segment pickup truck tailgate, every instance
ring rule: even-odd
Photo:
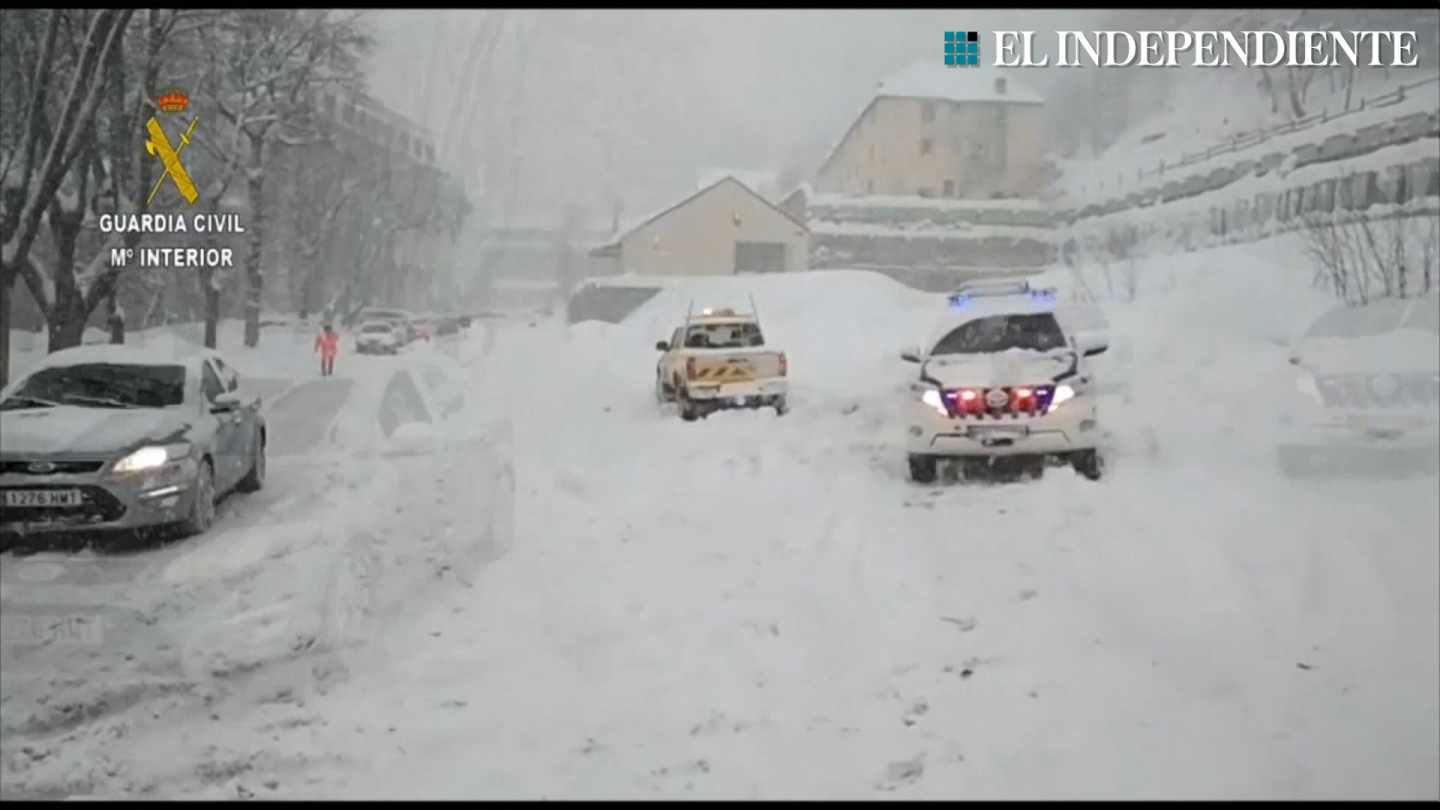
[[[766,352],[719,354],[712,356],[694,356],[692,380],[699,383],[721,383],[744,382],[759,379],[773,378],[782,376],[782,364],[780,352]]]

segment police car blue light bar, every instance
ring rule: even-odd
[[[1021,281],[1021,285],[1012,285],[1008,292],[1000,292],[995,287],[980,291],[965,288],[947,297],[950,308],[957,310],[962,310],[971,306],[977,297],[1009,297],[1024,296],[1039,304],[1053,304],[1059,299],[1055,287],[1047,288],[1031,289],[1027,283]]]

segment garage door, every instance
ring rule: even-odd
[[[740,273],[754,273],[783,272],[785,268],[785,244],[772,242],[747,242],[737,241],[735,253],[735,272]]]

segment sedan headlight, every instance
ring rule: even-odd
[[[120,474],[151,470],[162,466],[168,462],[188,457],[192,447],[189,443],[183,442],[162,446],[157,445],[143,447],[136,450],[117,461],[110,472]]]

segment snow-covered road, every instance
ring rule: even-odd
[[[1440,513],[1431,479],[1294,482],[1278,474],[1270,432],[1284,366],[1283,336],[1327,304],[1283,264],[1293,247],[1271,245],[1168,258],[1149,270],[1138,302],[1111,309],[1116,335],[1133,347],[1128,404],[1110,403],[1111,472],[1096,484],[1058,467],[1035,483],[921,487],[906,482],[896,415],[906,371],[894,351],[927,325],[935,300],[869,275],[837,273],[768,279],[757,295],[769,340],[791,354],[792,413],[723,413],[693,425],[655,408],[651,386],[652,346],[684,312],[688,298],[745,293],[732,282],[698,282],[682,296],[664,293],[620,326],[515,323],[486,334],[496,342],[471,382],[514,421],[515,545],[457,561],[454,528],[475,529],[458,509],[482,464],[461,452],[420,470],[376,468],[359,477],[319,465],[286,485],[277,460],[270,485],[293,531],[207,541],[132,598],[187,582],[182,607],[137,613],[186,632],[178,696],[159,691],[50,728],[27,727],[5,678],[5,794],[224,797],[1250,797],[1438,797],[1440,750]],[[388,600],[349,630],[339,660],[265,648],[248,619],[308,591],[336,548],[345,548]],[[319,480],[354,489],[322,497]]]

